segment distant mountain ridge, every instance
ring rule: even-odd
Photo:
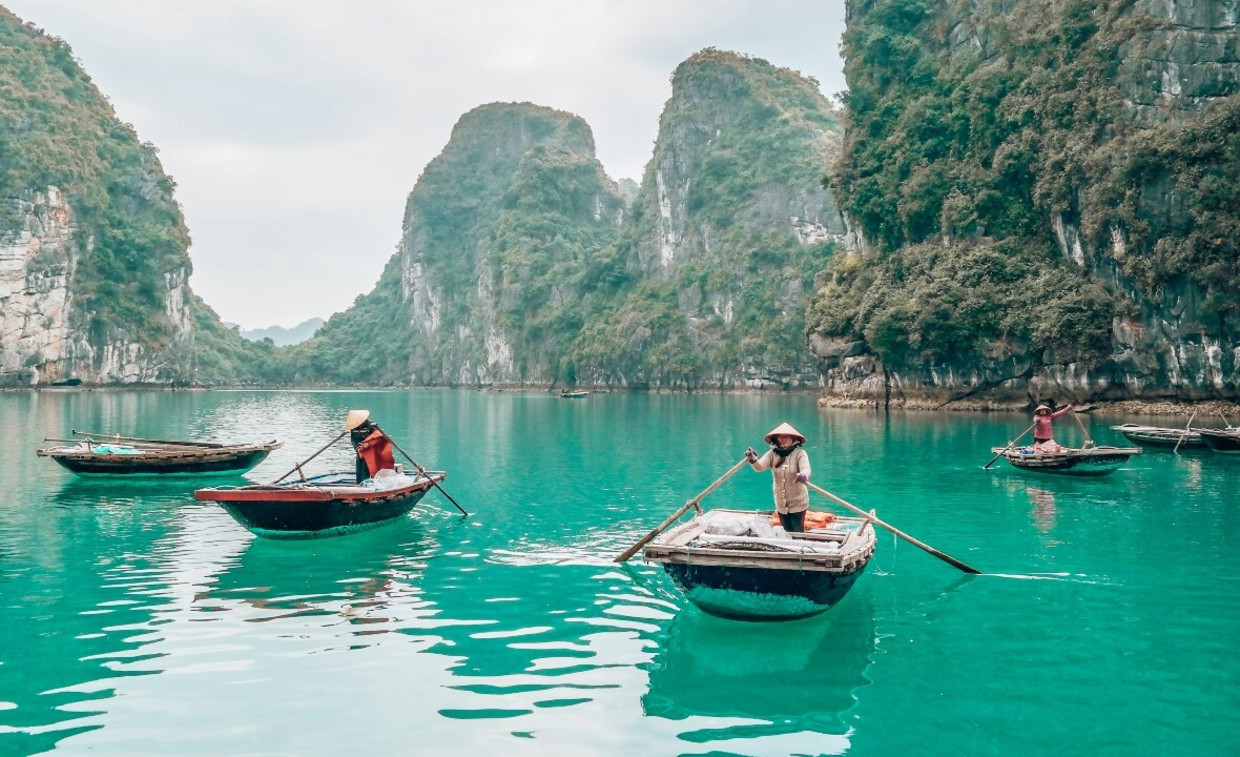
[[[276,346],[288,346],[303,342],[312,337],[315,333],[325,322],[322,318],[314,317],[292,327],[273,326],[259,329],[240,329],[240,333],[243,338],[252,341],[261,341],[265,339],[271,339]]]

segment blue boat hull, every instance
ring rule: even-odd
[[[824,612],[842,599],[864,571],[864,565],[858,570],[847,574],[809,570],[760,568],[664,563],[664,569],[688,599],[705,612],[720,617],[742,620],[789,620],[811,616]]]

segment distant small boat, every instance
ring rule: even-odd
[[[1130,441],[1145,447],[1172,448],[1202,448],[1206,446],[1201,435],[1197,430],[1168,428],[1147,426],[1129,423],[1110,427],[1122,434]]]
[[[583,390],[564,390],[566,391],[561,391],[559,396],[562,398],[569,398],[571,399],[584,398],[588,396],[590,392]]]
[[[1214,451],[1224,453],[1240,453],[1240,428],[1229,427],[1225,429],[1214,429],[1198,428],[1192,430],[1199,433],[1204,444]]]
[[[1022,470],[1083,476],[1103,476],[1113,472],[1127,462],[1130,457],[1144,452],[1140,447],[1123,447],[1101,446],[1082,448],[1062,448],[1057,452],[1037,452],[1031,447],[996,447],[991,450],[994,454],[1002,456],[1014,467]]]
[[[447,477],[444,472],[409,475],[399,474],[394,471],[379,471],[393,475],[371,480],[367,485],[357,484],[355,472],[326,474],[288,483],[207,488],[195,491],[195,500],[217,502],[244,527],[257,535],[270,538],[296,539],[339,535],[381,526],[407,515],[431,488]]]
[[[224,444],[201,442],[142,439],[110,434],[90,434],[74,431],[82,439],[65,439],[45,440],[71,443],[36,450],[38,456],[51,458],[65,468],[79,475],[108,475],[112,476],[234,474],[244,473],[256,466],[283,443],[277,440],[242,444]]]
[[[645,561],[659,563],[689,600],[708,614],[729,618],[749,620],[784,620],[812,616],[825,611],[840,601],[864,571],[875,550],[876,538],[873,523],[858,517],[832,517],[825,527],[801,533],[774,532],[769,523],[773,513],[717,509],[704,513],[658,537],[643,548]]]

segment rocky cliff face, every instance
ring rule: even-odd
[[[680,65],[673,78],[673,93],[662,115],[655,153],[639,188],[610,180],[597,160],[590,128],[577,116],[529,104],[490,104],[462,116],[443,152],[427,166],[408,200],[400,250],[374,290],[327,324],[301,351],[297,372],[307,380],[434,385],[593,385],[641,388],[815,387],[819,378],[804,345],[804,312],[814,276],[846,228],[822,182],[823,170],[839,148],[838,117],[814,84],[794,72],[745,56],[707,49]]]
[[[192,358],[192,332],[187,305],[189,267],[167,272],[163,278],[165,308],[162,315],[172,327],[173,339],[165,348],[153,349],[139,338],[110,330],[94,341],[82,325],[87,322],[86,315],[75,309],[74,276],[81,258],[90,254],[90,239],[85,250],[80,250],[77,240],[81,238],[74,214],[59,189],[51,186],[28,201],[12,200],[16,217],[23,219],[19,227],[0,230],[0,386],[39,386],[75,377],[91,384],[126,383],[168,383],[188,377]]]
[[[561,358],[591,296],[582,281],[625,218],[624,203],[614,182],[607,178],[597,158],[590,128],[577,116],[529,104],[495,104],[480,107],[461,117],[445,150],[427,166],[408,200],[399,258],[400,294],[410,331],[409,379],[420,385],[469,385],[550,383],[561,370]]]
[[[74,61],[64,42],[50,38],[0,8],[0,142],[0,385],[28,387],[74,377],[88,383],[170,382],[188,379],[193,369],[192,330],[188,308],[188,236],[169,181],[160,167],[152,146],[140,144],[130,127],[119,122],[108,103]]]
[[[818,385],[817,371],[803,348],[804,314],[813,276],[846,232],[842,217],[821,182],[824,171],[838,153],[841,129],[835,112],[812,81],[760,59],[708,49],[683,62],[673,75],[673,92],[661,116],[658,138],[621,243],[634,284],[605,327],[594,327],[591,341],[615,352],[585,371],[587,382],[686,388],[791,387]],[[652,318],[651,300],[665,302],[667,309]]]
[[[909,259],[1020,241],[1024,253],[1046,244],[1058,254],[1059,276],[1119,299],[1109,317],[1109,345],[1098,351],[1052,348],[1027,337],[991,337],[969,354],[880,356],[876,330],[820,329],[810,339],[832,400],[923,405],[1023,406],[1038,399],[1097,400],[1235,397],[1240,391],[1240,313],[1235,306],[1240,252],[1229,238],[1240,217],[1233,198],[1240,167],[1235,156],[1240,107],[1240,37],[1237,33],[1238,4],[1232,0],[1063,3],[957,0],[921,17],[895,14],[898,2],[850,2],[849,32],[864,30],[853,44],[869,44],[881,34],[907,33],[925,45],[927,69],[959,82],[961,94],[977,82],[1000,83],[1028,57],[1048,72],[1026,77],[1024,91],[994,86],[987,107],[1000,135],[988,144],[974,132],[967,143],[981,154],[975,169],[927,151],[920,154],[932,171],[938,166],[956,185],[945,201],[929,208],[940,242],[917,248],[920,238],[879,244],[875,222],[858,222],[863,240],[853,251],[858,260],[878,261],[882,246]],[[1009,204],[997,207],[979,202],[978,175],[1015,165],[1032,173],[1026,182],[1008,177]],[[1029,123],[1025,131],[1056,134],[1043,155],[1071,140],[1054,160],[1026,159],[1021,153],[1037,141],[1021,134],[1021,118]],[[911,101],[931,86],[901,79],[899,71],[880,74]],[[1018,212],[1033,220],[1034,230],[1004,227]],[[963,235],[952,214],[962,207],[971,214]],[[850,80],[878,76],[851,63]],[[1094,64],[1081,63],[1090,48],[1105,51]],[[1048,318],[1031,307],[1027,319]],[[928,282],[906,291],[926,291]]]

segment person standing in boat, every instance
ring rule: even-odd
[[[1061,451],[1061,447],[1053,440],[1052,425],[1053,420],[1072,410],[1073,406],[1069,404],[1056,411],[1044,404],[1039,404],[1034,412],[1033,443],[1034,452],[1049,453],[1055,453]]]
[[[804,532],[804,519],[809,506],[809,491],[807,485],[812,471],[808,454],[802,448],[807,438],[788,423],[782,423],[765,436],[766,443],[772,446],[762,457],[751,447],[746,450],[745,455],[752,468],[759,472],[771,469],[773,478],[773,491],[775,508],[782,526],[788,532]]]
[[[358,483],[373,477],[379,470],[396,468],[392,444],[384,432],[370,420],[368,410],[350,410],[346,417],[345,427],[350,433],[350,441],[356,452],[356,475]]]

